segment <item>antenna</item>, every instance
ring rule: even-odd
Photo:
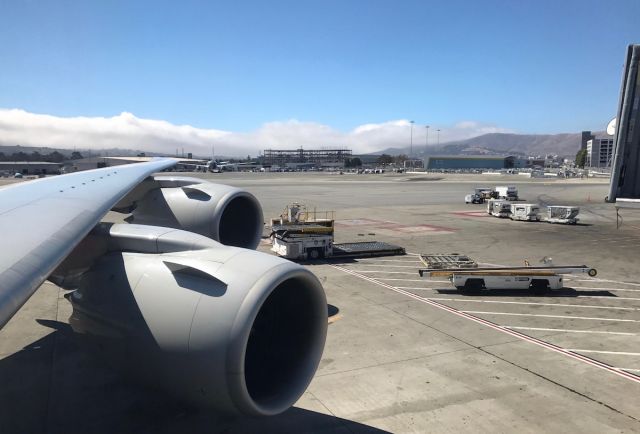
[[[615,133],[617,121],[617,118],[613,118],[608,124],[606,130],[607,134],[613,136]]]

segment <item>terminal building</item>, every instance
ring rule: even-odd
[[[154,157],[149,157],[129,156],[125,157],[115,156],[109,157],[92,157],[75,160],[67,163],[66,171],[71,172],[89,170],[99,168],[116,166],[135,163],[151,161]],[[199,165],[207,164],[207,160],[187,158],[179,158],[178,167],[182,166],[191,167]]]
[[[491,170],[512,169],[520,166],[520,162],[515,156],[433,156],[427,158],[426,170]]]
[[[301,149],[289,150],[265,149],[261,158],[263,166],[268,167],[293,168],[308,168],[315,167],[319,168],[330,167],[344,167],[345,160],[352,157],[352,150],[344,148],[320,149]]]
[[[587,151],[586,156],[585,166],[593,168],[610,168],[613,155],[613,145],[614,143],[613,136],[597,136],[587,141],[586,150]]]
[[[11,162],[0,162],[0,174],[13,176],[17,173],[24,175],[38,175],[57,174],[61,173],[62,163],[44,162],[20,161],[15,161]]]

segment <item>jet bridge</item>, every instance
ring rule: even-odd
[[[624,71],[621,88],[617,116],[617,122],[611,124],[608,133],[615,133],[612,170],[609,193],[605,201],[615,203],[616,209],[623,208],[640,208],[640,71],[639,67],[640,59],[640,45],[629,45],[627,49]]]

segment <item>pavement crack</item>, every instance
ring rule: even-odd
[[[640,422],[640,419],[625,413],[615,408],[610,405],[589,396],[570,387],[560,383],[516,363],[501,357],[485,349],[490,346],[476,346],[462,339],[445,332],[433,326],[410,317],[403,313],[395,310],[388,306],[382,306],[385,308],[416,322],[446,335],[453,339],[465,344],[484,353],[536,376],[540,378],[588,400],[601,405],[623,416],[625,416],[636,422]],[[503,345],[506,342],[495,344],[491,346]]]
[[[516,363],[499,356],[489,351],[482,347],[477,347],[478,350],[483,352],[502,361],[536,376],[541,379],[551,383],[590,401],[601,405],[621,415],[629,418],[636,422],[640,422],[640,419],[623,412],[610,405],[589,396],[575,389],[565,385]]]
[[[346,373],[358,371],[377,367],[384,366],[411,361],[423,359],[431,358],[439,356],[452,354],[458,352],[468,351],[473,348],[464,348],[455,350],[437,353],[414,357],[398,360],[396,360],[369,365],[356,368],[333,372],[321,374],[317,374],[316,377],[323,377]]]

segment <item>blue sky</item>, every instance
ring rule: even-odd
[[[507,130],[531,133],[577,132],[583,129],[602,129],[615,113],[626,44],[640,41],[640,1],[600,1],[338,1],[200,2],[186,1],[34,1],[0,0],[0,108],[64,117],[107,117],[130,111],[138,118],[243,133],[255,132],[269,122],[292,120],[320,124],[344,133],[364,124],[413,119],[418,123],[453,129],[458,122],[471,121]]]

